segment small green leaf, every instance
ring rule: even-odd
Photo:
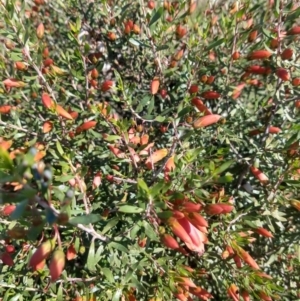
[[[233,177],[231,174],[227,174],[224,176],[220,177],[217,179],[217,183],[228,183],[232,182],[234,178]]]
[[[160,7],[154,14],[151,19],[148,26],[150,27],[158,21],[162,16],[164,12],[164,11],[163,7]]]
[[[153,186],[150,188],[149,193],[151,196],[153,198],[159,194],[161,193],[161,191],[165,184],[163,181],[159,181],[161,182],[158,182]]]
[[[156,240],[157,242],[158,238],[157,235],[153,228],[148,222],[144,221],[143,222],[143,226],[145,229],[145,234],[152,240]]]
[[[12,301],[16,301],[20,299],[21,295],[19,294],[17,294],[10,299],[8,300]]]
[[[285,22],[289,21],[293,21],[294,20],[300,16],[300,7],[298,7],[298,8],[288,15],[286,17]]]
[[[66,182],[74,178],[74,175],[62,175],[64,176],[55,177],[55,180],[59,182]]]
[[[282,1],[278,0],[275,0],[275,8],[276,16],[278,16],[280,12],[280,2]]]
[[[63,156],[64,152],[61,145],[59,141],[57,139],[56,146],[57,150],[61,156]]]
[[[122,292],[119,288],[114,294],[112,300],[113,301],[119,301],[122,294]]]
[[[63,288],[63,284],[61,283],[58,288],[57,294],[56,296],[56,300],[59,301],[64,301],[65,297],[64,299]]]
[[[113,242],[111,242],[107,245],[122,252],[128,253],[129,251],[126,247],[119,243]]]
[[[142,208],[136,207],[138,206],[127,205],[123,205],[121,206],[120,206],[118,211],[124,213],[140,213],[144,211],[144,209]]]
[[[87,266],[88,270],[93,271],[95,271],[96,266],[95,261],[95,245],[94,240],[92,240],[89,250],[87,261]]]
[[[267,29],[263,27],[262,26],[262,31],[265,36],[270,39],[272,39],[273,38],[271,32]]]
[[[149,194],[149,189],[147,185],[144,180],[140,178],[137,182],[138,182],[138,188],[142,190],[148,194]]]
[[[10,157],[8,152],[2,148],[0,146],[0,170],[5,170],[12,171],[13,169],[13,163]]]
[[[158,116],[153,120],[160,122],[164,122],[166,118],[162,116]]]
[[[114,141],[120,139],[121,139],[121,137],[117,135],[110,135],[104,138],[106,139],[104,140],[109,141]]]
[[[147,114],[149,114],[149,116],[152,112],[154,108],[155,103],[154,102],[154,98],[153,96],[148,107]]]
[[[223,38],[220,39],[211,43],[206,49],[206,51],[208,51],[214,48],[215,48],[223,43],[225,39]]]
[[[284,217],[285,215],[286,214],[277,210],[276,210],[274,211],[273,211],[271,215],[276,219],[280,221],[283,221],[284,222],[288,220]]]
[[[111,229],[116,226],[119,221],[119,219],[117,218],[113,218],[110,220],[109,221],[102,230],[103,235],[104,234],[106,233]]]
[[[183,109],[179,111],[178,116],[179,117],[183,117],[184,116],[191,111],[191,107],[187,107],[183,108]]]
[[[231,161],[228,161],[222,164],[221,166],[216,169],[215,170],[213,174],[215,175],[219,174],[223,172],[227,169],[236,161],[232,160],[229,160]]]
[[[167,45],[163,45],[159,46],[155,49],[158,51],[165,50],[169,49],[169,46]]]
[[[165,212],[161,212],[157,213],[157,216],[161,219],[167,219],[173,215],[172,211],[163,211]]]
[[[114,278],[112,273],[110,269],[108,268],[102,268],[101,270],[106,278],[110,283],[114,283]]]
[[[81,224],[86,225],[98,222],[102,220],[103,220],[102,216],[98,214],[87,214],[89,215],[84,215],[75,217],[69,220],[69,223],[73,225]]]
[[[133,270],[131,268],[126,274],[124,278],[123,279],[123,283],[127,283],[131,278],[133,274]]]

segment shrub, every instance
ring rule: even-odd
[[[4,300],[192,300],[250,300],[295,300],[299,297],[299,169],[299,88],[294,79],[298,77],[299,6],[293,1],[207,1],[90,1],[78,0],[58,1],[36,0],[32,1],[0,1],[0,35],[3,42],[0,47],[0,90],[1,254],[0,293]]]

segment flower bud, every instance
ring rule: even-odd
[[[44,31],[45,29],[43,23],[40,23],[37,28],[36,30],[36,34],[38,38],[38,39],[42,39],[44,35]]]
[[[168,234],[163,234],[161,237],[161,242],[168,248],[173,249],[177,249],[179,248],[179,244],[178,243],[175,239],[175,238]]]
[[[50,264],[49,268],[51,277],[51,281],[54,282],[59,278],[64,268],[65,264],[65,256],[64,252],[60,249],[57,249],[53,254]]]
[[[47,259],[51,252],[54,248],[55,244],[55,241],[53,240],[47,240],[46,242],[42,243],[32,256],[29,262],[29,267],[32,267],[34,271],[35,270],[36,270],[38,265],[46,259]]]

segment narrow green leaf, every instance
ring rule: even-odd
[[[154,98],[153,96],[148,107],[147,114],[149,114],[149,116],[152,112],[154,108],[155,103],[154,102]]]
[[[89,271],[95,271],[96,266],[95,261],[95,245],[94,240],[92,240],[89,250],[87,261],[87,267]]]
[[[118,211],[120,212],[127,213],[140,213],[144,211],[144,209],[142,208],[136,207],[138,206],[127,205],[124,205],[120,206]]]
[[[13,170],[13,163],[10,157],[8,152],[2,148],[0,146],[0,170],[4,170],[11,171]]]
[[[149,193],[149,189],[147,185],[144,180],[140,178],[137,182],[138,182],[138,188],[143,190],[144,191],[148,194]]]
[[[64,152],[61,145],[59,141],[58,142],[57,140],[56,145],[57,150],[62,157],[64,153]]]
[[[118,289],[114,294],[112,300],[113,301],[119,301],[122,294],[122,291]]]
[[[114,283],[114,278],[112,273],[110,269],[108,268],[102,268],[101,270],[106,278],[110,283]]]
[[[155,49],[158,51],[165,50],[169,49],[169,46],[167,45],[163,45],[159,46]]]
[[[74,178],[74,175],[62,175],[64,176],[55,177],[55,180],[62,183],[65,182],[66,182]]]
[[[73,225],[81,224],[86,225],[98,222],[102,220],[103,220],[102,216],[98,214],[87,214],[89,215],[84,215],[75,217],[69,220],[69,223]]]
[[[10,301],[16,301],[20,299],[21,295],[19,294],[17,294],[11,298]]]
[[[153,228],[148,222],[144,221],[143,222],[143,226],[145,229],[145,234],[152,240],[153,240],[157,241],[158,239],[157,235]]]
[[[178,116],[179,117],[183,117],[184,116],[191,111],[191,107],[187,107],[183,108],[183,109],[179,111]]]
[[[158,116],[153,120],[160,122],[164,122],[166,118],[162,116]]]
[[[147,293],[147,290],[145,288],[138,279],[134,276],[132,276],[131,281],[129,285],[135,287],[139,290],[145,293]]]
[[[225,39],[223,38],[220,39],[211,43],[206,49],[206,51],[208,51],[214,48],[215,48],[223,43]]]
[[[57,294],[56,296],[56,300],[59,301],[64,301],[63,287],[62,283],[61,283],[58,288]]]
[[[128,280],[129,282],[133,274],[133,270],[131,268],[126,274],[124,278],[123,277],[123,282],[124,284],[128,282]]]
[[[275,0],[275,10],[277,17],[279,15],[280,11],[280,4],[281,0]]]
[[[119,243],[113,242],[111,242],[107,245],[122,252],[128,253],[129,251],[126,247]]]
[[[163,211],[165,212],[161,212],[157,213],[157,216],[161,219],[167,219],[173,215],[172,211]]]
[[[164,12],[164,11],[163,7],[160,7],[154,14],[151,19],[148,26],[150,27],[158,21],[162,16]]]
[[[262,26],[262,31],[263,33],[266,37],[271,39],[272,37],[273,39],[271,32],[267,29],[263,27]]]
[[[159,194],[161,193],[161,191],[165,184],[163,181],[159,181],[161,182],[158,182],[153,186],[149,189],[149,193],[151,196],[153,198]]]
[[[289,21],[293,21],[294,20],[300,16],[300,7],[299,7],[290,14],[286,17],[285,22]]]
[[[104,140],[109,141],[114,141],[120,139],[121,137],[117,135],[110,135],[104,138],[106,139]]]
[[[103,234],[107,233],[109,230],[116,226],[119,221],[119,219],[117,218],[112,218],[105,226],[102,231]]]
[[[233,160],[229,160],[231,161],[228,161],[224,163],[219,167],[216,169],[215,170],[213,174],[216,175],[221,173],[227,169],[236,161]]]
[[[98,247],[96,254],[95,255],[95,260],[96,264],[100,261],[101,257],[101,255],[103,251],[104,248],[102,244]]]
[[[234,178],[233,177],[231,174],[227,174],[227,175],[220,177],[217,179],[217,183],[228,183],[232,182]]]

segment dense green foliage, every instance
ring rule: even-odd
[[[48,0],[0,0],[0,260],[0,300],[153,300],[245,300],[270,300],[295,300],[299,299],[300,267],[299,135],[300,81],[299,61],[300,11],[295,1],[214,1],[180,1]]]

